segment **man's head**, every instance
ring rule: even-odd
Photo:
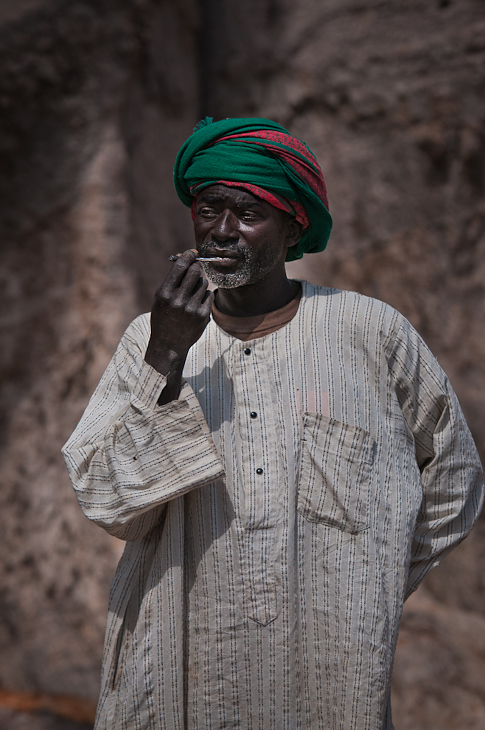
[[[223,262],[204,264],[205,273],[219,288],[230,289],[262,281],[276,268],[283,268],[288,249],[298,244],[304,227],[291,214],[278,208],[243,188],[216,184],[204,188],[197,196],[193,207],[195,236],[198,252],[202,257],[221,256]]]
[[[278,210],[287,213],[301,225],[301,235],[298,241],[287,247],[286,261],[299,259],[303,254],[321,251],[325,248],[331,229],[331,223],[325,185],[320,167],[310,150],[278,124],[266,119],[228,119],[213,123],[207,117],[182,146],[177,156],[174,171],[175,187],[182,202],[192,208],[192,215],[196,215],[197,201],[202,191],[216,184],[223,185],[227,188],[240,189]]]

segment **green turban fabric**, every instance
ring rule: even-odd
[[[205,187],[218,183],[240,186],[280,207],[282,198],[290,203],[287,209],[304,224],[304,232],[298,244],[289,248],[286,261],[300,259],[304,253],[315,253],[325,250],[332,226],[323,174],[316,159],[307,146],[292,136],[279,124],[263,118],[236,118],[212,122],[211,118],[206,118],[180,148],[176,158],[174,170],[174,182],[177,193],[182,202],[190,208],[197,193]],[[271,193],[278,195],[278,199],[272,197]]]

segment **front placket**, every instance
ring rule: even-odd
[[[241,505],[239,541],[246,594],[249,598],[248,617],[265,626],[277,617],[276,583],[277,559],[275,552],[278,502],[275,490],[279,482],[278,475],[277,442],[279,430],[276,420],[275,365],[270,355],[269,336],[247,343],[239,342],[233,348],[234,388],[236,408],[235,416],[238,463],[238,470],[241,477]]]

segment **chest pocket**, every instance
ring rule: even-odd
[[[303,420],[303,433],[297,503],[298,510],[308,521],[326,524],[354,534],[369,528],[369,489],[372,466],[375,455],[376,444],[371,434],[359,427],[348,425],[319,414],[305,413]]]

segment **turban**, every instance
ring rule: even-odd
[[[303,234],[297,245],[288,248],[287,261],[298,259],[305,253],[314,253],[325,250],[333,222],[328,210],[327,192],[321,169],[313,154],[305,144],[293,137],[279,124],[266,119],[254,118],[225,119],[214,123],[209,116],[195,128],[194,132],[181,147],[176,158],[174,170],[174,182],[178,196],[185,205],[191,207],[198,192],[207,186],[219,183],[230,186],[241,187],[276,206],[292,213],[303,225]]]

